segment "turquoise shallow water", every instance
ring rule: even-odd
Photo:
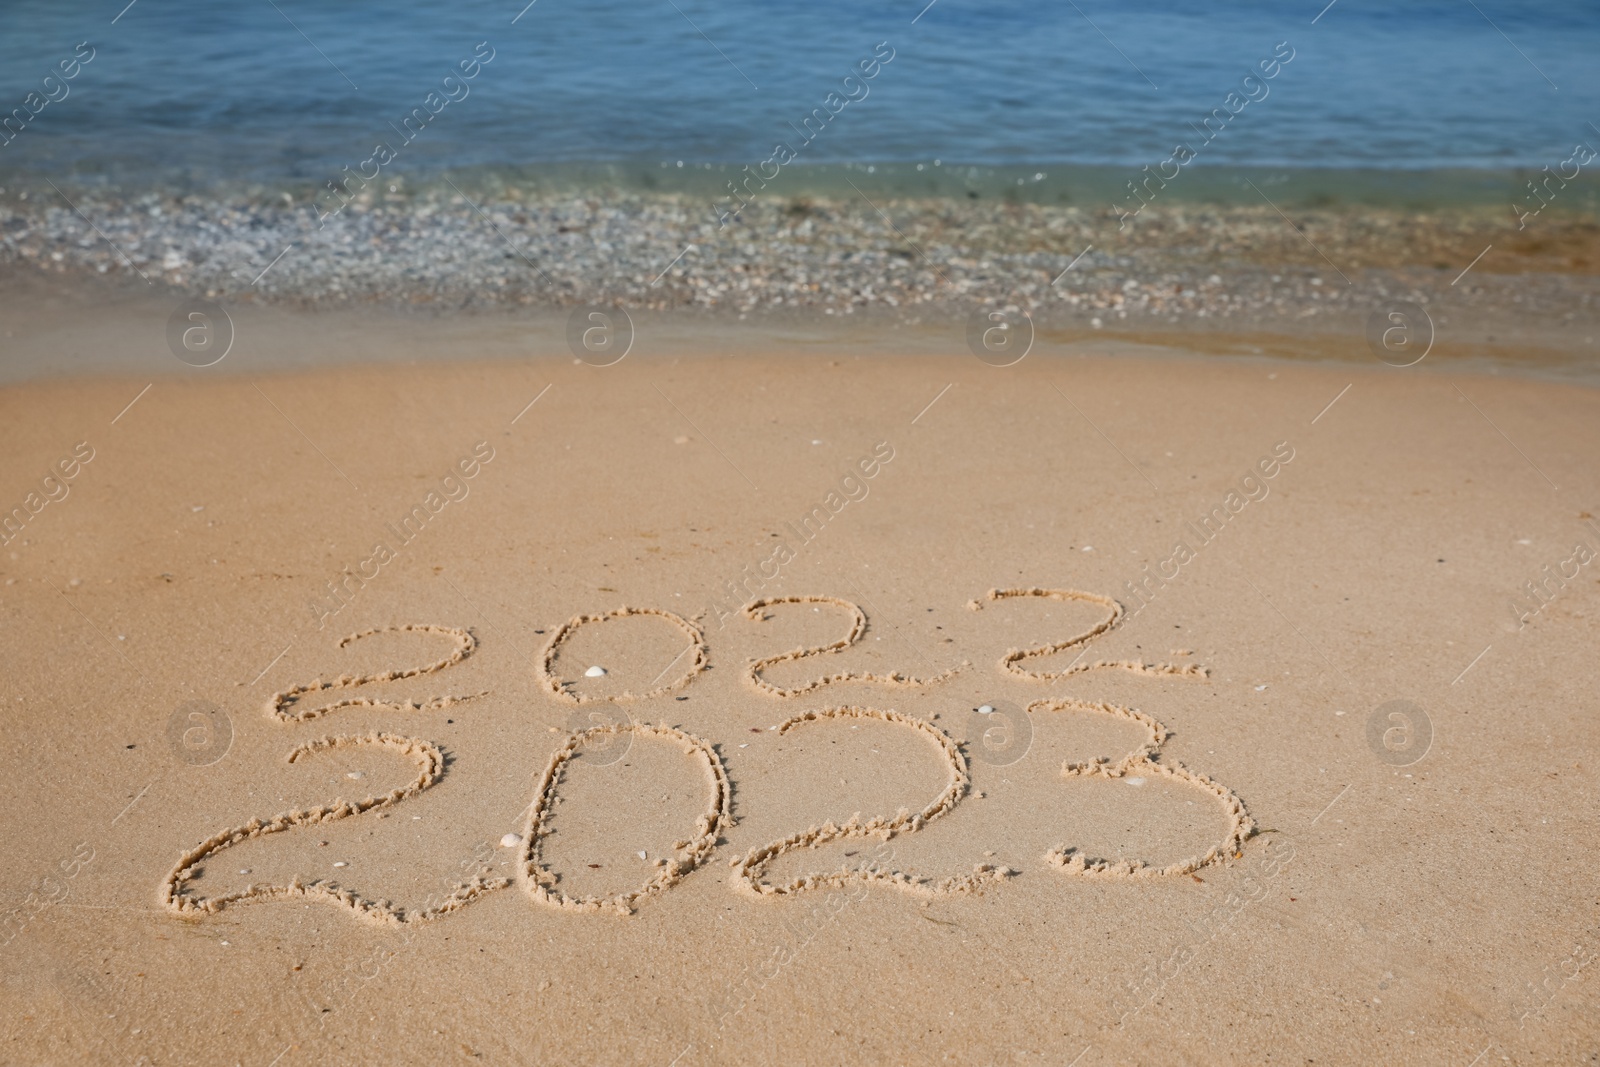
[[[1301,3],[1078,0],[1054,5],[986,0],[791,5],[673,0],[500,2],[417,0],[323,4],[274,0],[226,6],[161,0],[0,7],[0,106],[14,116],[0,138],[0,173],[80,180],[322,182],[369,160],[380,142],[395,153],[388,173],[413,179],[448,171],[505,168],[551,180],[593,180],[598,165],[621,185],[694,186],[725,167],[761,166],[782,142],[795,151],[794,167],[827,185],[830,165],[873,162],[936,194],[1009,187],[1053,200],[1051,167],[1090,181],[1101,166],[1114,184],[1189,143],[1199,171],[1231,167],[1362,170],[1361,195],[1405,199],[1420,183],[1383,174],[1425,171],[1464,191],[1476,180],[1458,172],[1558,166],[1579,139],[1600,144],[1600,81],[1593,73],[1600,18],[1592,4],[1517,0]]]

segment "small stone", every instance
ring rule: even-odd
[[[500,846],[504,848],[513,848],[517,846],[521,843],[522,839],[517,833],[505,833],[500,840]]]
[[[1141,786],[1145,784],[1146,780],[1144,777],[1130,777],[1124,780],[1131,786]]]
[[[595,665],[588,668],[585,672],[585,676],[592,678],[604,676],[608,673],[602,666]]]
[[[642,850],[637,853],[638,857],[642,860],[647,860],[647,851]]]
[[[987,715],[993,713],[995,709],[990,705],[984,704],[977,709],[977,713]]]
[[[349,865],[344,861],[336,861],[332,864],[336,868],[343,868]]]
[[[358,780],[364,778],[364,773],[359,771],[352,771],[347,773],[346,777],[353,780]]]

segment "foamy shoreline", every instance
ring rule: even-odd
[[[294,200],[146,193],[127,200],[85,191],[10,196],[0,204],[0,266],[51,280],[122,278],[142,288],[232,301],[324,307],[352,306],[561,308],[602,303],[648,312],[690,308],[750,315],[883,313],[907,322],[991,307],[1018,307],[1042,318],[1094,328],[1176,323],[1313,325],[1340,316],[1356,324],[1374,302],[1402,298],[1462,311],[1529,316],[1542,323],[1593,316],[1600,289],[1587,271],[1595,227],[1581,215],[1553,215],[1518,233],[1508,213],[1473,206],[1425,213],[1375,207],[1295,210],[1293,220],[1270,207],[1155,202],[1121,232],[1112,209],[978,200],[795,197],[754,203],[723,230],[699,198],[679,194],[553,195],[504,186],[495,191],[436,189],[422,195],[361,196],[324,225]]]

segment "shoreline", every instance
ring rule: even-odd
[[[1110,188],[1056,202],[951,190],[947,195],[841,173],[846,186],[808,185],[763,193],[734,216],[716,214],[715,188],[669,190],[552,188],[490,174],[417,186],[398,177],[342,197],[336,214],[290,191],[78,186],[0,187],[0,267],[33,269],[46,276],[119,275],[188,292],[314,305],[397,304],[561,306],[610,302],[635,308],[724,307],[746,312],[775,308],[914,308],[926,303],[1023,301],[1035,308],[1132,305],[1154,315],[1270,313],[1262,286],[1289,285],[1273,298],[1333,297],[1338,285],[1376,295],[1400,285],[1442,292],[1468,277],[1484,299],[1514,301],[1523,275],[1565,279],[1578,289],[1552,295],[1551,306],[1594,295],[1581,279],[1600,273],[1600,211],[1577,191],[1556,190],[1541,213],[1520,212],[1508,197],[1427,206],[1405,199],[1382,205],[1348,201],[1229,171],[1232,197],[1197,172],[1129,214]],[[1131,280],[1138,285],[1128,300],[1110,294]],[[1237,300],[1209,290],[1225,279]]]
[[[1560,158],[1519,163],[1372,166],[1362,164],[1309,166],[1283,160],[1202,162],[1197,159],[1182,181],[1161,187],[1161,198],[1186,205],[1253,206],[1262,201],[1252,182],[1285,208],[1343,207],[1400,208],[1417,211],[1489,207],[1503,212],[1507,204],[1530,196],[1528,180],[1548,177]],[[781,178],[766,178],[772,199],[851,197],[859,189],[874,198],[999,200],[1006,203],[1105,209],[1128,194],[1128,182],[1145,177],[1146,157],[1079,161],[1040,159],[996,163],[947,158],[804,162],[797,158],[782,167]],[[428,157],[408,169],[367,178],[358,172],[356,191],[393,184],[402,196],[413,199],[457,187],[475,195],[514,189],[541,198],[657,196],[689,198],[714,216],[713,202],[727,196],[729,181],[747,176],[748,158],[693,162],[681,159],[559,160],[531,163],[479,162],[450,166],[447,158]],[[296,167],[216,170],[190,165],[162,166],[154,162],[64,163],[49,157],[28,165],[0,161],[0,196],[50,194],[49,178],[68,193],[82,192],[131,200],[146,194],[226,200],[279,200],[285,195],[306,210],[342,172],[341,166],[308,161]],[[1564,211],[1600,217],[1600,195],[1565,187],[1578,176],[1556,174],[1555,199]]]
[[[458,366],[526,361],[577,362],[570,325],[588,309],[507,305],[337,305],[199,298],[175,288],[104,276],[60,278],[14,267],[0,270],[0,315],[7,358],[0,370],[0,387],[109,378],[150,380],[280,373],[317,366],[375,366],[416,361]],[[1183,316],[1175,319],[1128,313],[1039,309],[1032,315],[1033,341],[1026,360],[1043,361],[1109,354],[1137,360],[1385,369],[1363,332],[1368,309],[1353,300],[1311,316]],[[760,352],[759,359],[783,360],[830,350],[849,360],[954,355],[972,359],[969,315],[957,305],[907,315],[900,309],[869,307],[834,316],[790,308],[754,313],[695,306],[659,311],[622,308],[632,335],[627,361],[697,360]],[[1435,341],[1416,372],[1494,375],[1600,386],[1600,327],[1585,320],[1553,320],[1536,309],[1516,313],[1474,307],[1429,307],[1437,314]],[[179,361],[168,333],[174,314],[205,305],[224,310],[229,340],[227,356],[209,367]],[[1513,278],[1509,294],[1513,299],[1528,290]]]
[[[339,316],[520,324],[544,340],[579,309],[622,310],[638,331],[700,329],[771,347],[761,331],[849,340],[887,338],[935,351],[988,314],[1007,316],[1044,342],[1071,344],[1091,337],[1259,354],[1303,346],[1361,353],[1373,317],[1402,304],[1426,309],[1439,357],[1585,376],[1600,349],[1600,228],[1571,197],[1518,231],[1510,212],[1477,207],[1426,212],[1346,206],[1294,210],[1157,200],[1119,234],[1115,213],[1063,206],[952,198],[757,200],[725,231],[681,194],[557,198],[527,188],[503,187],[359,197],[323,230],[293,198],[221,200],[147,193],[132,201],[62,190],[45,200],[12,190],[0,197],[0,300],[13,335],[79,329],[76,319],[107,304],[170,313],[197,300],[221,306],[231,315]]]

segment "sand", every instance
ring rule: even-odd
[[[494,319],[264,322],[217,369],[188,369],[160,351],[161,333],[123,306],[95,318],[102,374],[9,384],[0,394],[3,505],[26,513],[0,554],[3,691],[0,1062],[186,1063],[1098,1064],[1587,1062],[1600,1048],[1595,740],[1600,393],[1434,359],[1404,370],[1378,365],[1356,338],[1333,361],[1250,359],[1048,336],[1018,365],[991,368],[951,343],[728,333],[724,344],[642,346],[610,368],[575,362],[558,338]]]

